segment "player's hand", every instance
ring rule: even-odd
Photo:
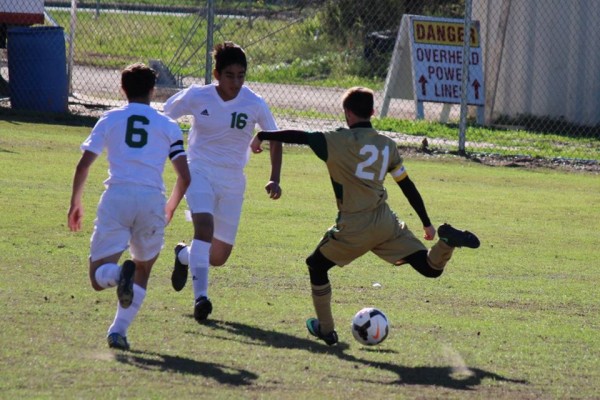
[[[70,230],[74,232],[81,230],[84,212],[83,214],[83,207],[80,205],[71,205],[71,206],[68,212],[68,225]]]
[[[167,204],[165,208],[165,213],[166,225],[168,225],[171,221],[174,215],[175,210],[176,209],[169,206],[171,205]]]
[[[278,182],[273,181],[269,181],[265,186],[265,189],[269,195],[270,198],[276,200],[280,198],[282,194],[282,190]]]
[[[261,153],[263,150],[261,146],[262,142],[258,137],[258,132],[254,137],[250,145],[251,149],[253,153]]]
[[[431,225],[427,227],[422,228],[424,229],[424,239],[427,240],[433,240],[435,237],[436,233],[436,229]]]

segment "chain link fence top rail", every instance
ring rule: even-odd
[[[376,107],[382,107],[386,80],[395,46],[408,45],[397,40],[403,15],[412,15],[463,20],[465,16],[465,0],[253,0],[228,1],[224,0],[3,0],[0,6],[0,108],[11,108],[11,95],[16,89],[35,94],[42,83],[32,77],[40,71],[11,72],[9,67],[19,48],[9,55],[11,33],[15,26],[41,25],[60,27],[64,30],[65,47],[54,52],[64,52],[69,85],[68,112],[98,115],[105,109],[122,103],[123,98],[119,90],[120,69],[134,62],[145,62],[160,73],[155,102],[157,109],[173,93],[193,83],[203,84],[207,75],[207,44],[232,40],[245,48],[249,61],[246,84],[265,98],[271,107],[281,128],[327,129],[343,125],[340,96],[350,86],[366,86],[376,90]],[[469,19],[478,23],[485,84],[484,125],[476,124],[476,107],[469,106],[466,142],[469,153],[569,159],[597,165],[600,160],[600,28],[595,22],[600,20],[600,2],[593,0],[549,1],[523,0],[473,0]],[[429,147],[444,151],[457,150],[460,104],[424,102],[424,121],[417,121],[415,99],[392,98],[385,117],[374,121],[380,130],[388,130],[402,145],[422,147],[426,138]],[[13,69],[41,65],[43,81],[46,69],[61,68],[39,54],[31,54]],[[447,130],[436,127],[442,121]]]

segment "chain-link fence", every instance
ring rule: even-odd
[[[98,113],[123,101],[119,88],[120,69],[138,60],[151,65],[161,74],[155,104],[160,110],[165,99],[183,87],[211,79],[211,45],[230,39],[245,48],[249,59],[247,85],[267,99],[281,127],[323,129],[342,125],[340,96],[349,86],[368,86],[376,91],[378,114],[374,122],[380,130],[393,131],[401,144],[422,147],[427,137],[428,148],[446,151],[460,150],[461,122],[466,121],[466,150],[470,153],[495,154],[577,160],[597,165],[600,160],[600,51],[600,2],[593,0],[395,0],[93,0],[2,0],[0,7],[0,108],[27,108],[45,111],[67,110],[72,113]],[[461,61],[474,52],[479,60],[473,63],[464,71]],[[462,46],[466,35],[472,47]],[[462,86],[463,75],[472,77]],[[446,95],[453,96],[456,101],[447,102]],[[465,94],[475,86],[476,94]]]

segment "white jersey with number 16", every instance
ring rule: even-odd
[[[175,119],[185,115],[190,115],[194,118],[188,140],[188,159],[190,164],[197,162],[214,166],[244,169],[249,157],[249,144],[253,136],[254,130],[257,124],[264,130],[277,130],[277,125],[264,99],[245,86],[242,87],[237,97],[229,101],[223,101],[217,92],[215,83],[206,86],[193,85],[168,99],[164,106],[165,114]]]

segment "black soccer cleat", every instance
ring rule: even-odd
[[[178,256],[181,251],[186,247],[185,243],[179,243],[174,247],[175,256],[174,267],[172,272],[171,279],[172,286],[175,291],[181,291],[184,287],[186,285],[188,273],[188,266],[180,262]]]
[[[454,228],[448,224],[443,224],[438,228],[438,232],[439,238],[447,244],[452,247],[466,247],[474,249],[480,247],[480,242],[476,235],[468,231],[461,231]]]
[[[107,336],[107,342],[109,347],[121,350],[129,350],[130,346],[128,342],[126,337],[121,335],[118,333],[112,333]]]
[[[196,299],[194,310],[194,317],[197,322],[201,323],[207,319],[209,314],[212,312],[212,304],[210,300],[205,296],[201,296]]]
[[[320,326],[319,322],[317,318],[310,318],[306,320],[306,324],[308,331],[311,335],[323,340],[326,344],[330,346],[334,345],[338,343],[338,336],[336,331],[334,330],[327,334],[322,334],[320,330]]]
[[[134,294],[133,291],[134,276],[136,267],[134,262],[130,260],[125,260],[121,267],[120,278],[117,287],[117,295],[120,305],[124,308],[128,308],[132,303]]]

